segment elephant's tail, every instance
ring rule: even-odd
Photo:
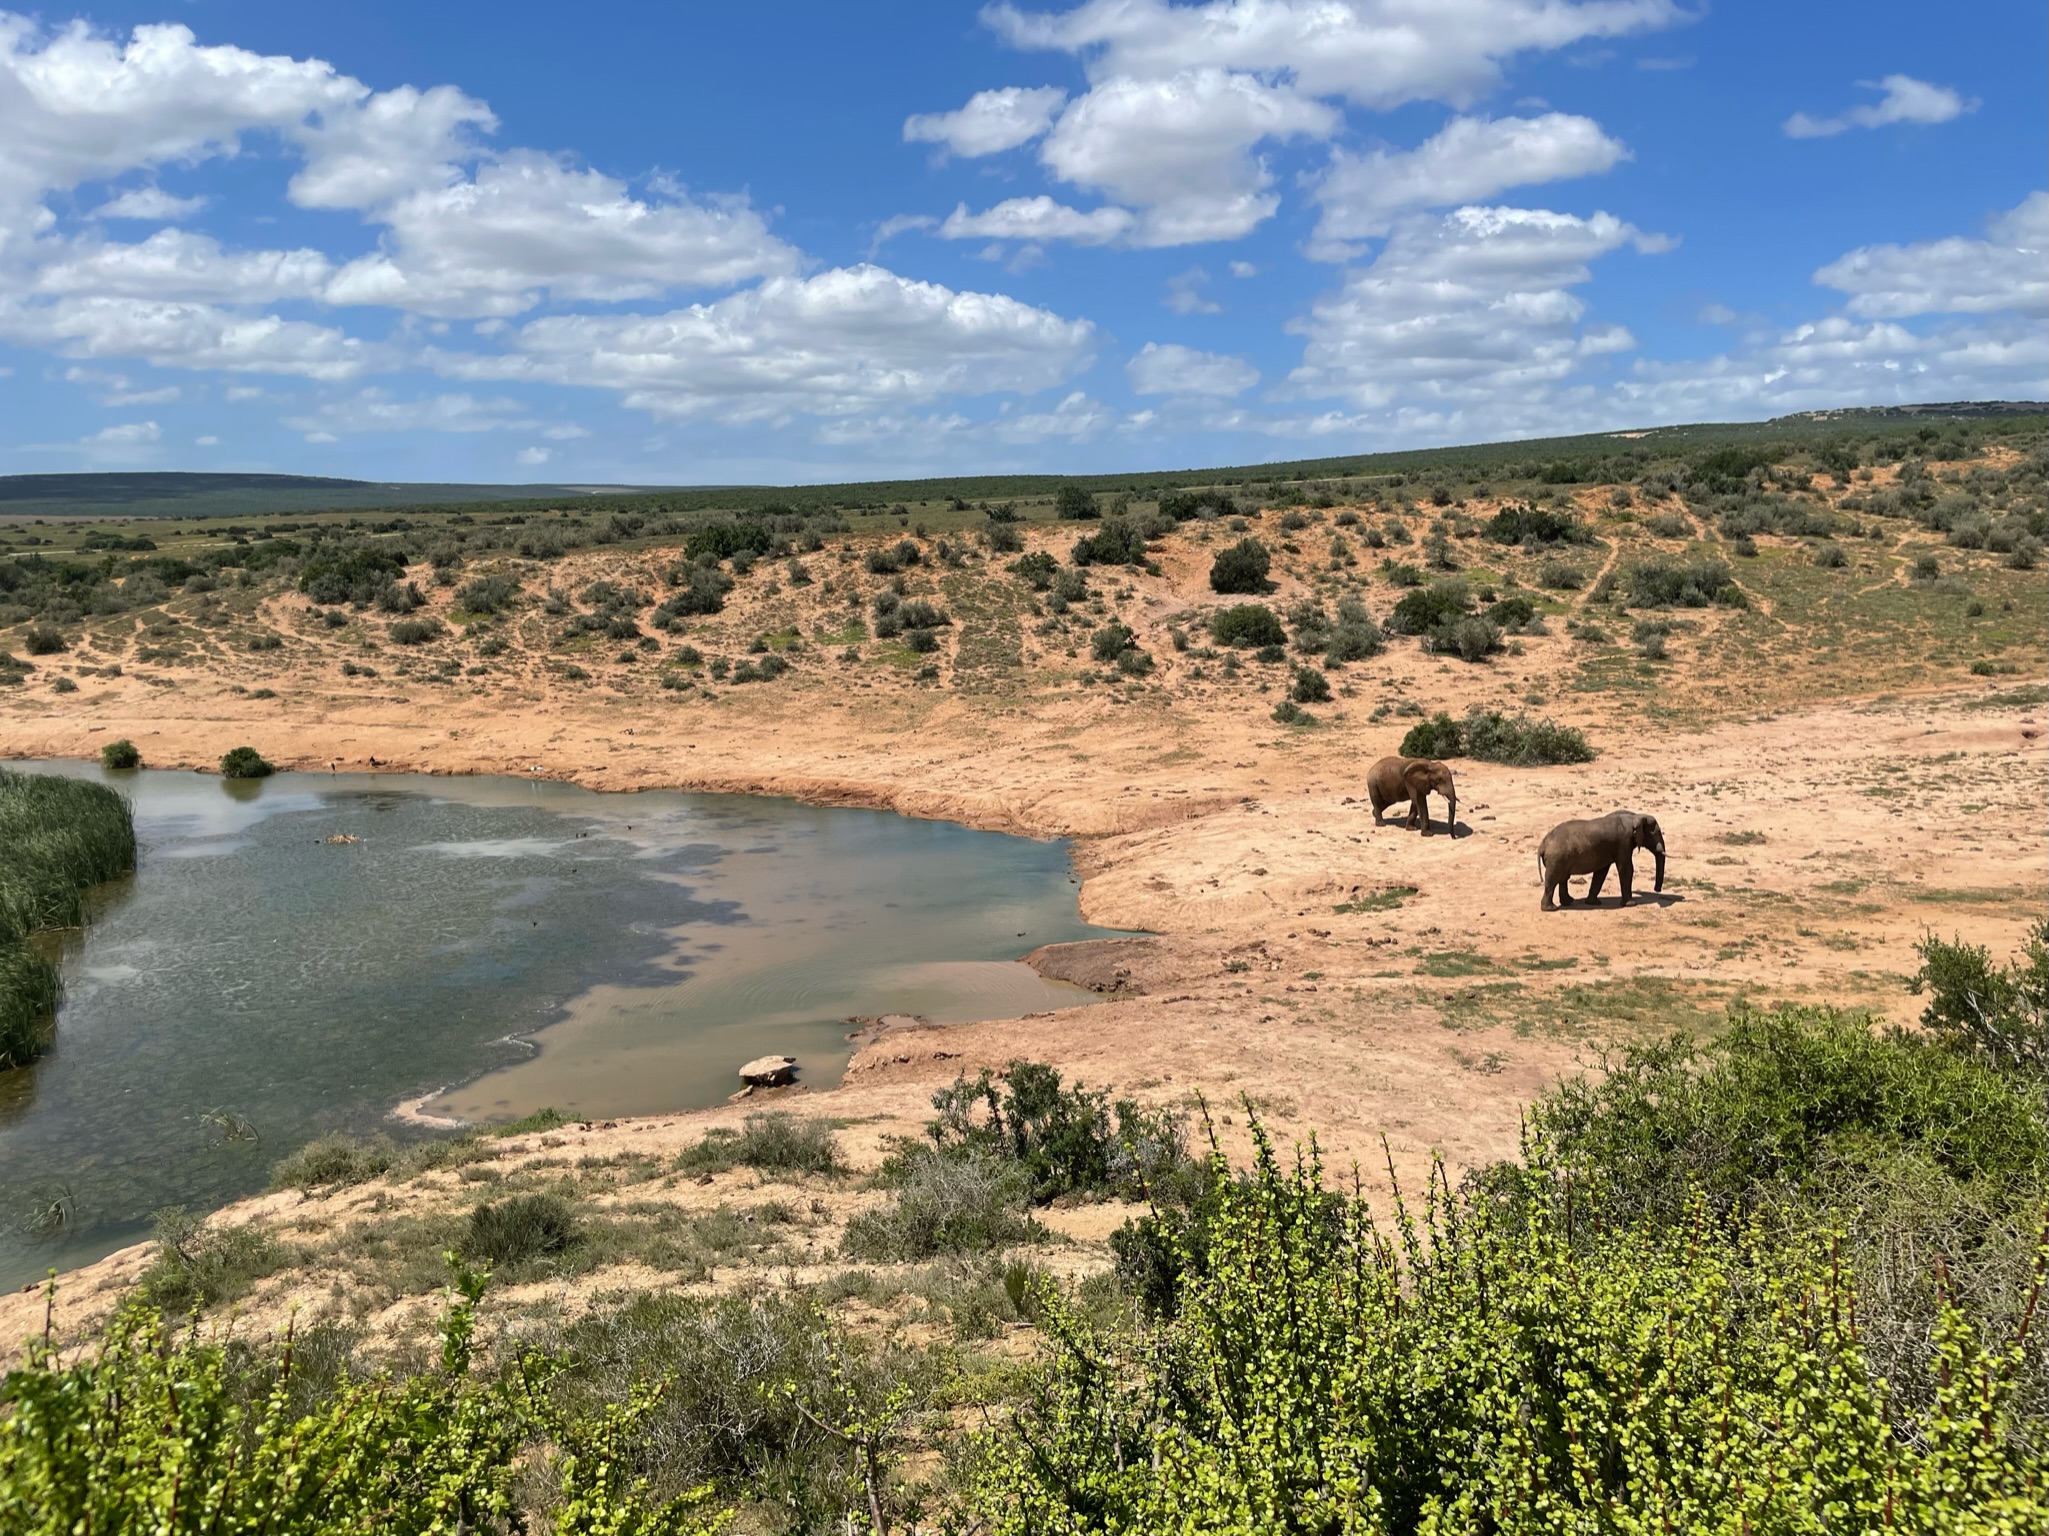
[[[1540,887],[1545,883],[1545,864],[1541,846],[1536,855]]]

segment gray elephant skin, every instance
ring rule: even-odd
[[[1633,896],[1634,851],[1647,848],[1655,857],[1654,891],[1662,892],[1667,851],[1662,831],[1655,817],[1621,810],[1598,818],[1567,821],[1553,828],[1542,841],[1538,855],[1543,894],[1540,910],[1551,911],[1573,903],[1566,881],[1576,875],[1591,875],[1587,901],[1591,906],[1598,897],[1610,867],[1616,869],[1620,883],[1622,904],[1626,906]]]
[[[1453,775],[1444,763],[1431,759],[1390,756],[1377,761],[1369,771],[1367,782],[1368,798],[1377,824],[1382,823],[1384,809],[1397,802],[1407,801],[1410,809],[1404,825],[1429,833],[1428,795],[1434,792],[1445,799],[1447,806],[1446,826],[1456,837],[1456,790]]]

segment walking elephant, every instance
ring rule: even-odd
[[[1431,759],[1390,756],[1377,761],[1369,771],[1367,782],[1368,797],[1377,824],[1384,824],[1383,810],[1394,803],[1406,801],[1410,809],[1404,824],[1411,829],[1419,828],[1427,835],[1430,828],[1427,795],[1437,793],[1447,804],[1446,826],[1456,837],[1456,790],[1453,775],[1444,763]]]
[[[1655,859],[1654,891],[1662,892],[1667,850],[1661,829],[1655,817],[1621,810],[1599,818],[1566,821],[1553,828],[1543,839],[1538,854],[1540,878],[1543,888],[1541,910],[1550,911],[1573,904],[1567,881],[1579,874],[1591,875],[1587,899],[1590,906],[1597,899],[1610,867],[1618,871],[1623,906],[1632,899],[1634,870],[1633,859],[1636,849],[1650,849]]]

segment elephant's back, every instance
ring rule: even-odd
[[[1369,790],[1399,793],[1403,787],[1403,776],[1411,760],[1401,756],[1387,756],[1375,762],[1369,770],[1367,780]]]

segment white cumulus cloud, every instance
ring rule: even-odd
[[[1094,327],[998,294],[957,291],[864,264],[800,278],[780,277],[715,301],[655,315],[590,314],[540,317],[510,333],[505,354],[438,354],[434,364],[453,377],[535,380],[615,390],[631,406],[664,417],[705,416],[728,421],[773,420],[798,414],[833,415],[919,404],[946,395],[1033,392],[1063,382],[1091,361]]]
[[[1049,196],[1008,199],[980,212],[971,212],[962,204],[936,229],[940,238],[1046,241],[1066,241],[1081,245],[1106,245],[1126,236],[1138,220],[1129,210],[1112,206],[1083,211],[1058,202]]]
[[[1179,345],[1148,342],[1127,364],[1126,373],[1134,392],[1144,395],[1235,397],[1259,382],[1259,371],[1243,358],[1206,352]]]
[[[1381,150],[1360,156],[1339,152],[1314,193],[1323,213],[1309,247],[1312,255],[1348,260],[1358,253],[1349,242],[1385,234],[1396,215],[1420,209],[1483,201],[1511,188],[1604,173],[1629,155],[1626,147],[1603,132],[1591,118],[1549,112],[1539,117],[1496,119],[1459,116],[1413,151]]]
[[[1020,146],[1046,133],[1068,93],[1058,87],[1009,87],[979,92],[956,111],[913,115],[903,125],[905,141],[936,143],[963,157],[987,156]]]
[[[1979,102],[1950,88],[1924,82],[1904,74],[1890,74],[1878,82],[1859,82],[1867,89],[1881,90],[1881,100],[1828,117],[1815,117],[1801,111],[1786,119],[1782,129],[1791,138],[1832,137],[1854,128],[1874,128],[1901,123],[1931,125],[1947,122],[1977,109]]]
[[[1583,335],[1584,301],[1573,292],[1592,278],[1590,262],[1626,246],[1656,250],[1657,242],[1620,219],[1601,212],[1585,218],[1542,210],[1468,206],[1440,217],[1418,215],[1401,220],[1373,263],[1348,272],[1339,291],[1320,300],[1291,328],[1306,337],[1303,361],[1289,380],[1298,395],[1339,395],[1361,408],[1410,407],[1477,409],[1484,417],[1517,398],[1526,406],[1579,371],[1587,358],[1631,346],[1627,331],[1611,326]]]
[[[177,197],[152,184],[123,191],[93,210],[93,217],[154,222],[175,222],[195,216],[207,205],[205,196]]]
[[[1848,311],[1855,316],[1876,319],[1943,313],[1987,313],[2005,310],[2049,314],[2049,191],[2035,191],[2014,208],[1989,220],[1986,238],[1953,237],[1915,244],[1866,246],[1852,251],[1816,271],[1816,282],[1850,295]]]

